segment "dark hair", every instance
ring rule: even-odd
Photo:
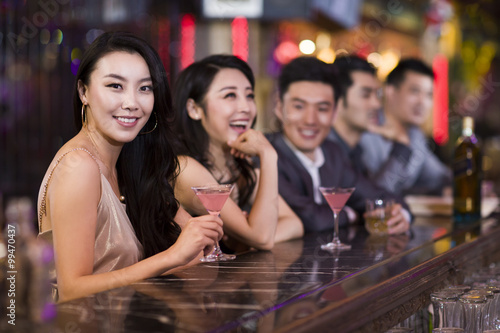
[[[193,99],[196,104],[202,107],[206,115],[205,102],[205,97],[207,92],[215,77],[221,69],[228,68],[236,69],[243,73],[250,83],[253,90],[255,85],[255,81],[252,70],[246,62],[235,56],[229,55],[212,55],[190,65],[180,73],[175,85],[174,102],[176,114],[176,123],[177,135],[180,141],[177,149],[178,155],[186,155],[196,159],[211,172],[213,166],[211,162],[208,150],[209,144],[209,138],[200,121],[194,120],[189,117],[186,106],[188,100]],[[245,159],[234,158],[235,160],[239,175],[234,175],[230,182],[239,181],[238,185],[240,196],[238,204],[242,207],[247,204],[255,186],[255,172],[253,166]]]
[[[156,128],[149,134],[139,135],[132,141],[124,145],[117,162],[118,181],[121,193],[126,197],[126,210],[138,238],[143,246],[146,258],[170,247],[176,240],[180,232],[180,228],[174,220],[179,205],[174,196],[173,182],[178,172],[178,160],[170,143],[173,139],[174,135],[171,129],[172,103],[165,69],[156,51],[144,40],[126,32],[108,32],[102,34],[93,42],[85,53],[80,64],[77,74],[74,92],[74,109],[75,123],[78,130],[82,127],[81,110],[82,106],[77,87],[80,80],[87,86],[90,82],[90,77],[100,59],[111,52],[126,52],[139,54],[146,62],[152,79],[154,98],[154,105],[152,114],[141,132],[152,130],[157,122]]]
[[[332,66],[337,76],[337,80],[339,89],[339,98],[342,97],[346,100],[346,95],[349,88],[354,82],[352,78],[352,73],[356,71],[364,72],[374,76],[376,75],[376,70],[374,66],[364,59],[358,56],[354,55],[346,55],[348,56],[343,56],[336,59]]]
[[[421,60],[414,58],[409,58],[405,59],[402,59],[398,64],[388,75],[386,79],[386,84],[391,85],[398,87],[405,79],[406,72],[410,71],[414,72],[428,76],[432,79],[434,79],[435,75],[431,67],[430,67]]]
[[[336,76],[331,66],[316,58],[312,57],[299,57],[294,59],[282,68],[281,74],[279,75],[278,82],[279,96],[282,101],[284,95],[287,91],[292,83],[303,81],[321,82],[332,86],[334,94],[334,102],[337,103],[339,96],[338,85],[336,80]]]

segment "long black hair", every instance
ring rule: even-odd
[[[189,117],[186,106],[188,100],[193,99],[196,104],[203,107],[203,111],[206,115],[205,103],[204,99],[209,88],[215,77],[221,69],[228,68],[236,69],[243,73],[250,83],[253,90],[255,83],[253,72],[246,62],[233,55],[212,55],[192,64],[181,72],[174,86],[175,91],[174,96],[174,105],[176,114],[175,127],[178,131],[177,135],[180,141],[177,151],[179,155],[186,155],[192,157],[198,161],[210,171],[213,167],[208,150],[209,146],[209,137],[202,125],[200,121],[196,121]],[[236,167],[239,173],[233,176],[229,182],[237,182],[240,195],[238,205],[242,207],[248,204],[256,183],[256,177],[253,165],[245,159],[235,158]]]
[[[118,181],[121,193],[126,197],[126,210],[138,238],[143,246],[145,256],[148,257],[169,248],[176,240],[180,232],[180,226],[173,220],[180,206],[174,196],[173,184],[179,169],[179,163],[171,145],[174,135],[171,129],[172,115],[172,102],[165,69],[156,51],[145,41],[129,33],[123,32],[109,32],[101,34],[85,52],[77,73],[73,99],[74,105],[75,126],[79,131],[82,127],[82,104],[77,89],[79,81],[87,85],[99,59],[112,52],[120,51],[139,54],[147,63],[152,80],[154,97],[154,107],[150,117],[141,132],[152,131],[147,134],[139,135],[132,141],[124,145],[117,162]]]

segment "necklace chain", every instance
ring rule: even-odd
[[[89,132],[88,134],[88,129],[85,127],[83,131],[84,133],[91,142],[93,149],[95,152],[98,158],[101,162],[106,168],[109,171],[108,167],[105,164],[97,148],[97,146],[95,143],[95,142],[91,136]]]

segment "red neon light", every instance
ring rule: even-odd
[[[244,17],[235,17],[231,24],[232,34],[232,42],[233,44],[232,49],[233,55],[238,57],[245,61],[249,60],[248,59],[248,52],[249,54],[248,47],[248,20]]]
[[[435,142],[439,145],[446,144],[449,138],[448,123],[448,108],[449,104],[448,97],[448,59],[443,55],[437,55],[433,61],[433,70],[435,74],[434,89],[433,135]]]
[[[181,69],[185,68],[194,62],[195,52],[195,34],[196,26],[194,16],[190,14],[184,14],[181,19],[181,30],[180,53],[180,61]]]

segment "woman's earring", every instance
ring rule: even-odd
[[[154,131],[157,127],[157,117],[155,112],[154,111],[155,120],[155,124],[153,128],[154,129],[149,130],[151,131],[144,132],[140,132],[139,135],[149,134],[150,133]]]
[[[86,127],[87,125],[86,109],[85,111],[86,104],[82,104],[81,114],[82,120],[82,127]]]

